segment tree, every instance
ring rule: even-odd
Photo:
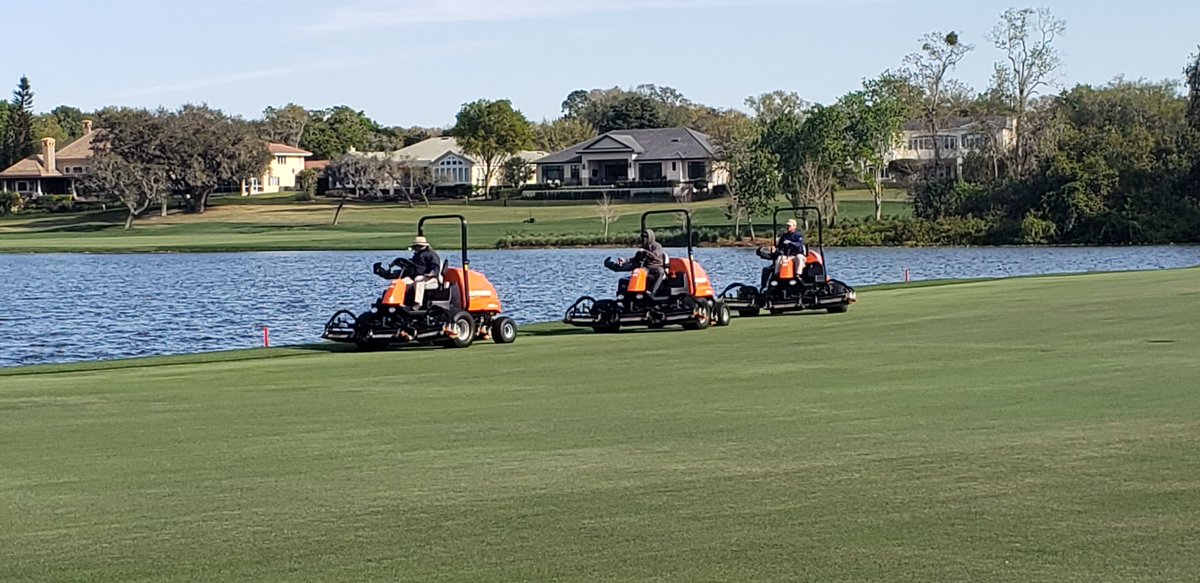
[[[818,206],[829,220],[835,220],[837,215],[836,193],[837,177],[845,169],[848,123],[847,116],[840,107],[818,106],[812,108],[803,121],[795,111],[783,112],[765,127],[762,139],[762,147],[775,155],[785,192],[793,206],[810,205]]]
[[[1184,71],[1188,93],[1188,118],[1191,125],[1195,130],[1200,131],[1200,48],[1197,53],[1191,56],[1188,64]]]
[[[289,103],[279,109],[269,105],[263,112],[263,117],[261,122],[263,138],[269,141],[299,147],[308,125],[312,119],[308,111],[294,103]]]
[[[907,76],[914,85],[920,88],[923,94],[920,110],[927,129],[934,142],[934,175],[940,174],[942,144],[938,134],[952,111],[952,104],[966,93],[966,87],[960,82],[949,77],[958,64],[975,47],[960,42],[958,34],[954,32],[947,33],[933,32],[921,37],[922,46],[921,51],[908,55],[905,59]]]
[[[502,164],[502,179],[505,184],[514,188],[518,188],[525,184],[534,176],[535,170],[535,166],[520,156],[512,156]]]
[[[316,159],[333,159],[352,150],[364,150],[370,142],[374,134],[380,130],[379,126],[362,112],[345,106],[338,106],[327,110],[316,110],[308,112],[310,119],[300,139],[299,147],[312,152]]]
[[[16,162],[34,154],[36,150],[36,137],[34,133],[34,118],[33,109],[34,95],[28,77],[22,75],[16,88],[13,92],[8,108],[8,116],[6,132],[3,142],[4,160],[1,166],[6,168]]]
[[[155,203],[160,203],[164,216],[170,192],[169,149],[180,145],[168,141],[167,123],[169,118],[161,112],[157,114],[138,109],[123,109],[115,112],[107,119],[106,131],[99,135],[93,143],[95,153],[89,164],[89,171],[81,185],[83,190],[99,197],[112,199],[122,204],[127,210],[124,228],[129,229],[135,219]]]
[[[533,139],[531,125],[522,113],[514,109],[508,100],[479,100],[464,105],[456,117],[457,121],[453,133],[464,153],[478,160],[484,167],[484,191],[486,197],[490,197],[491,184],[497,170],[504,161],[531,146]]]
[[[606,244],[609,240],[610,225],[618,219],[619,215],[615,206],[609,194],[605,191],[597,202],[597,211],[598,217],[603,226],[603,239]]]
[[[750,108],[756,118],[763,124],[768,124],[784,114],[794,115],[802,119],[804,113],[813,105],[800,97],[797,93],[779,90],[750,97],[745,100],[745,105]]]
[[[17,213],[24,207],[24,198],[20,193],[3,190],[0,190],[0,216],[9,216]]]
[[[316,198],[318,184],[320,176],[317,170],[313,168],[307,168],[296,174],[297,194],[296,200],[302,202],[312,201]]]
[[[50,114],[58,124],[65,132],[67,141],[72,141],[84,135],[84,122],[87,117],[81,110],[75,107],[65,105],[61,105],[51,110]]]
[[[765,150],[761,142],[763,126],[744,116],[728,115],[722,118],[722,122],[716,126],[720,129],[711,135],[720,157],[717,163],[727,172],[728,178],[727,184],[729,200],[727,207],[727,217],[734,222],[734,237],[739,238],[741,234],[740,228],[743,220],[749,224],[751,238],[755,237],[753,217],[768,211],[780,190],[778,160],[773,153]]]
[[[177,111],[161,111],[157,114],[163,121],[162,147],[142,155],[167,167],[173,191],[182,195],[193,212],[202,213],[206,210],[209,198],[216,189],[222,186],[239,183],[248,178],[264,174],[270,161],[270,154],[265,143],[258,138],[252,126],[240,118],[232,117],[203,105],[185,105]],[[106,126],[106,132],[114,131],[110,126]]]
[[[391,183],[385,163],[380,160],[356,153],[348,153],[333,161],[325,170],[331,185],[341,190],[343,194],[336,209],[332,224],[338,226],[340,219],[340,215],[351,191],[356,199],[362,199],[364,195],[378,196],[385,185]]]
[[[886,156],[898,139],[909,108],[903,101],[902,81],[886,73],[876,79],[865,81],[862,90],[848,94],[839,100],[839,105],[846,113],[848,120],[848,136],[847,150],[849,165],[855,177],[872,190],[875,206],[874,220],[882,220],[882,208],[883,173],[886,165]]]
[[[533,128],[535,148],[548,152],[557,152],[572,146],[594,138],[597,134],[595,128],[585,122],[574,118],[565,117],[550,121],[544,121]]]
[[[1057,80],[1056,76],[1061,66],[1061,59],[1053,42],[1066,31],[1066,22],[1054,17],[1048,8],[1010,8],[1001,15],[1001,21],[988,37],[998,49],[1005,53],[1007,61],[995,65],[995,82],[998,93],[1006,99],[1014,113],[1015,156],[1011,167],[1016,175],[1021,175],[1026,167],[1026,142],[1022,133],[1031,99],[1036,96],[1042,87],[1055,84]]]
[[[669,125],[662,108],[652,99],[643,95],[634,93],[623,95],[611,104],[595,124],[598,132],[602,134],[617,130],[642,129],[663,128]]]

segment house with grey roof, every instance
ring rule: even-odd
[[[662,128],[612,131],[537,160],[537,183],[545,185],[570,186],[597,186],[639,182],[680,184],[703,182],[707,185],[721,185],[727,182],[726,173],[716,164],[717,154],[708,135],[685,128]]]
[[[945,120],[935,136],[929,131],[927,122],[922,119],[910,120],[903,125],[901,134],[893,148],[885,157],[885,162],[908,161],[922,164],[930,162],[935,158],[935,139],[938,147],[937,152],[942,160],[959,161],[970,153],[985,151],[991,149],[1006,150],[1014,146],[1016,138],[1015,118],[1007,116],[987,116],[982,118],[956,117]]]

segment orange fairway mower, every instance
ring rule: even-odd
[[[468,230],[466,218],[461,215],[435,215],[421,218],[418,224],[418,235],[423,236],[426,223],[433,220],[450,219],[459,221],[461,234],[461,268],[450,268],[447,261],[443,261],[434,287],[427,289],[419,303],[415,301],[414,278],[417,274],[411,261],[404,258],[396,258],[386,268],[380,263],[374,264],[374,273],[391,282],[387,289],[368,311],[358,315],[346,310],[335,313],[326,324],[323,338],[338,342],[354,343],[361,350],[380,350],[394,344],[429,344],[455,348],[469,347],[477,338],[491,339],[500,344],[515,342],[518,324],[511,318],[501,315],[501,304],[497,291],[482,273],[471,270],[468,255]]]
[[[830,313],[844,313],[856,299],[856,292],[852,287],[829,276],[823,245],[823,222],[820,210],[815,207],[776,208],[773,215],[773,233],[779,233],[779,215],[789,211],[798,219],[806,219],[809,212],[816,213],[818,229],[817,246],[803,249],[773,248],[759,248],[757,254],[772,265],[764,269],[762,284],[758,287],[743,283],[732,284],[721,293],[721,300],[741,317],[757,317],[764,308],[773,315],[789,312],[809,310],[824,310]]]
[[[567,311],[563,321],[567,324],[582,327],[589,327],[600,333],[614,333],[625,327],[637,327],[662,328],[668,325],[679,325],[688,330],[707,329],[710,325],[725,326],[730,322],[730,312],[722,302],[716,299],[712,284],[706,272],[694,258],[692,245],[693,233],[690,211],[682,209],[645,212],[641,218],[642,233],[647,232],[647,217],[658,214],[683,214],[687,249],[687,258],[667,258],[664,280],[651,286],[649,270],[641,267],[630,270],[609,258],[604,265],[612,271],[629,272],[629,276],[619,280],[616,298],[598,300],[589,296],[580,297]]]

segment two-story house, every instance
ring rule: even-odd
[[[537,180],[539,184],[570,186],[587,186],[612,185],[624,182],[670,182],[677,183],[704,181],[715,186],[727,183],[726,173],[716,163],[718,156],[708,135],[685,128],[665,128],[612,131],[537,160]]]
[[[296,175],[305,169],[305,161],[314,154],[305,150],[279,143],[268,143],[266,146],[271,155],[271,160],[265,173],[260,177],[253,177],[242,180],[240,188],[243,196],[260,193],[272,193],[295,189],[297,182]]]
[[[440,136],[427,139],[407,147],[390,152],[367,152],[360,155],[378,158],[388,158],[421,168],[428,168],[439,187],[451,187],[460,186],[483,187],[486,173],[485,165],[464,152],[454,136]],[[534,151],[523,151],[516,155],[531,163],[545,156],[546,152]],[[503,179],[502,173],[498,168],[493,174],[490,187],[500,186]]]
[[[886,157],[885,162],[909,162],[921,167],[932,162],[937,154],[944,163],[944,172],[949,174],[958,173],[958,165],[967,154],[974,152],[982,152],[992,149],[1003,151],[1014,146],[1016,133],[1015,118],[1004,116],[989,116],[981,118],[959,117],[948,119],[935,135],[929,132],[927,120],[910,120],[903,125],[900,138],[894,148]]]

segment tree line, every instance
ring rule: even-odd
[[[154,168],[192,160],[208,147],[235,162],[190,177],[168,176],[166,191],[185,198],[189,208],[202,213],[214,183],[260,174],[261,155],[250,155],[251,137],[293,145],[332,161],[329,178],[350,186],[348,196],[394,195],[397,184],[411,205],[416,194],[426,202],[436,180],[428,168],[389,156],[363,156],[360,152],[392,152],[430,137],[451,135],[484,167],[486,191],[497,176],[506,184],[522,184],[533,171],[516,153],[528,149],[557,151],[612,130],[689,126],[712,137],[729,178],[728,213],[737,235],[780,200],[822,208],[829,221],[872,241],[889,233],[929,231],[904,221],[936,222],[939,232],[962,230],[955,242],[1020,243],[1107,243],[1200,240],[1200,53],[1190,56],[1184,67],[1184,91],[1176,82],[1117,79],[1105,85],[1058,86],[1062,63],[1056,43],[1067,31],[1067,24],[1044,8],[1011,8],[983,39],[994,51],[994,78],[979,92],[955,77],[957,66],[977,55],[976,44],[954,32],[935,31],[920,37],[916,48],[893,69],[881,72],[829,104],[810,103],[794,92],[775,91],[745,99],[744,110],[717,108],[691,101],[674,88],[646,84],[631,88],[579,89],[565,96],[559,117],[532,123],[507,100],[465,103],[451,128],[386,127],[350,106],[311,110],[293,103],[265,109],[259,119],[245,120],[200,106],[157,112],[112,108],[89,115],[110,132],[103,142],[111,156],[101,159],[101,176],[111,168],[110,180],[90,179],[91,187],[136,190],[112,177],[122,175],[112,157]],[[83,111],[65,106],[34,116],[30,83],[22,77],[11,99],[0,110],[4,162],[32,154],[41,135],[61,136],[63,143],[82,132]],[[920,135],[939,136],[960,120],[975,122],[971,149],[946,155],[947,142],[932,139],[933,158],[926,160],[891,160],[905,123],[920,125]],[[875,195],[873,226],[856,225],[838,216],[838,192],[849,187],[865,187]],[[916,219],[884,217],[883,191],[889,179],[908,188]],[[217,122],[212,132],[141,131],[138,124],[185,124],[204,118]],[[315,181],[310,173],[301,180],[306,189]],[[130,210],[144,209],[139,198]]]

